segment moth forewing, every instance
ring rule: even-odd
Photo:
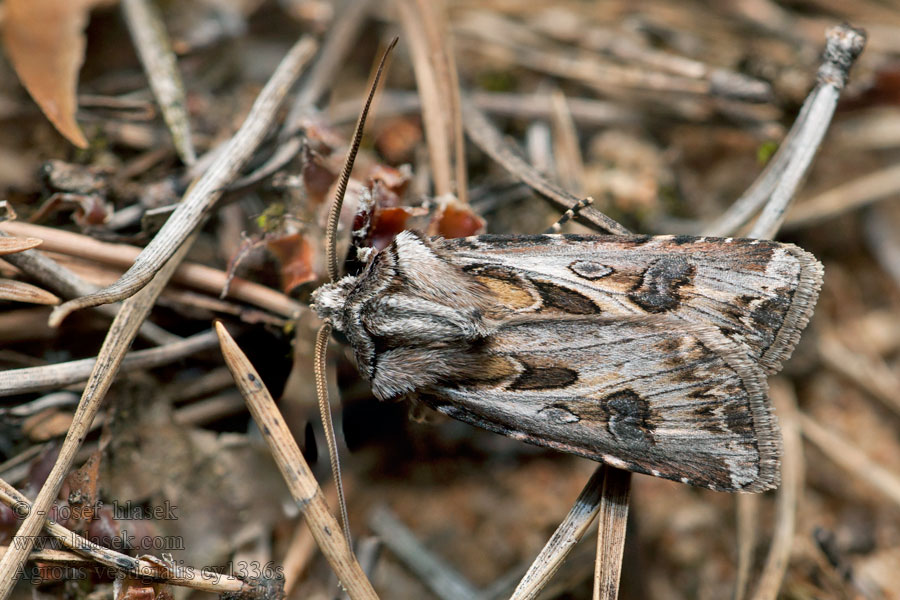
[[[604,461],[614,466],[725,491],[761,491],[777,486],[779,478],[780,434],[766,394],[765,372],[777,370],[790,354],[813,309],[822,278],[822,267],[811,255],[791,245],[755,240],[680,237],[543,235],[535,236],[485,236],[445,240],[403,231],[385,250],[370,254],[364,271],[316,291],[314,308],[343,332],[352,346],[360,369],[380,399],[416,395],[441,412],[511,437]]]
[[[490,236],[444,240],[437,243],[458,266],[492,288],[504,290],[503,299],[518,299],[511,304],[517,312],[559,312],[567,314],[611,314],[616,315],[667,314],[689,322],[705,322],[739,345],[768,373],[779,371],[782,361],[789,357],[813,311],[822,279],[822,265],[810,254],[793,245],[761,240],[680,236],[626,236],[534,235],[530,236]]]

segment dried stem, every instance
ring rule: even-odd
[[[50,365],[0,371],[0,397],[49,389],[55,389],[85,381],[97,363],[98,358],[88,358]],[[126,355],[120,368],[124,373],[131,370],[151,368],[174,362],[214,346],[216,339],[212,330],[169,344],[150,349],[130,352]]]
[[[122,10],[136,49],[147,76],[152,91],[159,105],[165,122],[171,132],[176,151],[185,164],[190,165],[196,161],[196,155],[192,141],[184,88],[178,67],[176,57],[173,51],[161,16],[152,0],[122,0]]]
[[[481,149],[504,167],[514,176],[561,209],[566,210],[573,208],[581,199],[569,193],[542,175],[524,160],[519,155],[504,138],[500,132],[470,100],[463,98],[463,116],[467,134]],[[622,235],[631,234],[626,228],[593,207],[588,207],[578,213],[577,220],[604,232]]]
[[[271,450],[276,462],[316,541],[341,583],[352,598],[375,599],[377,595],[362,570],[344,536],[339,534],[340,526],[328,507],[325,497],[275,403],[255,369],[221,323],[217,323],[216,327],[225,360],[244,398],[253,417]]]
[[[226,272],[203,265],[188,262],[180,265],[173,275],[173,281],[217,296],[228,283],[229,288],[227,297],[259,307],[285,317],[294,318],[304,309],[302,305],[284,294],[265,286],[235,277],[230,279]],[[60,253],[124,268],[132,265],[143,250],[132,245],[103,242],[85,235],[53,228],[18,222],[0,224],[0,230],[18,235],[24,233],[44,237],[43,251]]]
[[[829,30],[822,64],[819,69],[817,84],[804,103],[797,118],[778,151],[754,183],[723,215],[704,230],[704,235],[730,235],[735,233],[765,204],[763,212],[750,232],[748,237],[771,238],[780,226],[793,195],[804,177],[821,143],[834,112],[841,91],[849,75],[849,70],[865,44],[865,33],[846,24]]]
[[[531,600],[537,597],[587,530],[600,511],[603,483],[608,467],[600,464],[582,490],[569,512],[550,538],[520,581],[510,600]]]
[[[396,0],[395,4],[403,27],[404,37],[410,48],[410,54],[415,74],[417,90],[422,99],[421,104],[422,113],[435,196],[443,196],[453,193],[453,172],[451,156],[451,134],[448,122],[449,116],[445,83],[437,72],[438,65],[431,55],[435,50],[435,40],[429,35],[430,31],[424,13],[428,11],[416,0]]]
[[[631,472],[606,466],[601,501],[593,596],[594,600],[617,600],[624,547],[630,490]]]
[[[71,298],[91,293],[97,290],[97,287],[87,282],[40,251],[35,248],[6,255],[3,259],[63,297]],[[142,337],[156,344],[165,344],[177,341],[180,337],[170,333],[150,322],[141,324],[140,333]],[[120,308],[116,305],[98,306],[95,310],[113,319]],[[31,227],[35,226],[14,222],[4,222],[0,227],[10,231],[24,226]],[[12,239],[6,231],[0,230],[0,244],[3,240]],[[51,228],[42,228],[51,231],[59,231]]]

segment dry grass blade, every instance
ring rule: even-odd
[[[370,528],[380,537],[387,548],[395,555],[437,596],[442,600],[471,600],[479,597],[478,591],[458,573],[451,569],[421,545],[410,530],[388,509],[382,506],[374,508],[369,520]]]
[[[468,136],[488,155],[503,166],[512,175],[563,210],[568,210],[575,206],[581,199],[567,192],[541,174],[525,161],[521,157],[504,138],[500,132],[470,100],[464,99],[462,103],[464,122]],[[630,231],[592,206],[578,212],[576,219],[601,231],[621,235],[629,235]]]
[[[603,483],[607,467],[601,464],[595,471],[584,487],[567,515],[557,528],[520,581],[510,600],[530,600],[536,598],[574,547],[581,539],[600,510]]]
[[[755,600],[774,600],[778,595],[788,564],[794,539],[799,500],[803,488],[804,470],[803,449],[797,419],[798,412],[794,392],[789,383],[779,377],[771,382],[770,395],[778,413],[782,432],[784,447],[782,461],[782,482],[776,493],[776,510],[773,537],[763,569],[757,580],[757,587],[751,598]]]
[[[603,484],[598,531],[598,539],[593,596],[594,600],[617,600],[625,538],[632,473],[612,467],[604,466],[605,474]]]
[[[553,109],[554,137],[554,146],[556,162],[556,172],[567,190],[572,190],[577,196],[585,196],[585,183],[584,162],[579,145],[577,130],[565,96],[560,90],[555,90],[551,96]]]
[[[190,567],[179,567],[171,571],[161,570],[160,565],[142,558],[134,558],[111,549],[100,546],[59,524],[48,519],[42,522],[44,529],[64,546],[89,559],[93,563],[99,563],[118,571],[141,577],[157,579],[171,584],[219,594],[229,593],[246,594],[248,599],[257,596],[253,587],[236,577]],[[30,501],[4,480],[0,479],[0,502],[13,509],[18,514],[33,514],[35,508]],[[12,554],[11,545],[3,555],[3,559]]]
[[[184,88],[174,52],[171,47],[162,17],[152,0],[122,0],[122,9],[135,46],[148,78],[150,86],[157,100],[165,122],[171,132],[176,151],[183,162],[188,165],[196,162],[196,155],[192,141]]]
[[[98,358],[83,359],[50,365],[0,371],[0,397],[62,387],[84,381],[88,378]],[[171,363],[214,346],[216,339],[212,331],[207,331],[173,343],[150,349],[128,352],[120,367],[123,372],[131,370],[150,368]]]
[[[846,439],[823,426],[811,417],[800,413],[798,416],[803,436],[836,464],[852,476],[861,479],[883,494],[898,506],[900,506],[900,476],[886,469],[870,458],[862,451]]]
[[[231,277],[224,271],[195,263],[180,264],[173,276],[173,281],[217,296],[229,284],[227,297],[259,307],[285,317],[294,318],[303,310],[303,306],[283,293],[265,286],[236,277]],[[129,267],[143,251],[139,247],[99,241],[88,236],[55,228],[16,222],[0,224],[0,230],[16,234],[24,232],[34,235],[42,235],[46,238],[41,250],[55,252],[125,268]]]
[[[343,586],[351,598],[378,598],[362,570],[341,532],[340,524],[328,508],[324,495],[277,407],[255,369],[221,323],[217,323],[216,328],[224,358],[243,396],[254,419],[259,427],[294,498],[304,515],[314,538]]]
[[[422,99],[421,105],[435,195],[442,196],[454,193],[452,160],[454,127],[450,124],[454,116],[453,95],[445,44],[442,39],[436,17],[431,6],[419,0],[395,0],[406,39],[409,45],[418,91]]]
[[[268,131],[282,101],[315,50],[316,45],[311,39],[303,37],[291,48],[259,95],[240,129],[227,143],[227,147],[218,153],[214,162],[201,176],[190,185],[178,207],[128,271],[115,283],[95,293],[69,301],[55,309],[50,324],[57,325],[72,311],[88,307],[117,301],[130,296],[145,286],[201,223],[208,212],[252,155]]]
[[[46,305],[57,305],[61,300],[55,295],[39,287],[19,281],[7,279],[0,279],[0,300],[21,302]]]
[[[6,599],[15,583],[15,575],[22,566],[33,546],[35,538],[42,526],[43,519],[57,495],[64,479],[74,464],[79,449],[84,441],[105,396],[140,326],[144,321],[181,260],[187,252],[197,234],[192,234],[147,286],[125,301],[112,323],[97,357],[97,361],[91,374],[73,418],[73,422],[60,448],[57,459],[33,504],[33,509],[21,524],[14,538],[13,548],[0,559],[0,600]]]
[[[0,240],[0,256],[21,252],[37,247],[42,243],[42,240],[38,238],[28,237],[2,237]]]

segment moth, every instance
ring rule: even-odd
[[[813,311],[822,281],[823,267],[812,255],[793,245],[752,239],[670,236],[543,235],[487,235],[456,239],[431,238],[405,230],[385,250],[360,252],[366,264],[361,272],[321,286],[313,295],[313,308],[350,342],[359,370],[380,400],[415,397],[448,416],[524,441],[583,456],[624,469],[723,491],[760,492],[779,485],[781,437],[767,392],[766,376],[777,371],[792,352]]]
[[[330,281],[314,291],[312,307],[325,322],[316,341],[317,384],[324,421],[330,424],[324,375],[325,346],[332,327],[351,344],[359,370],[379,399],[415,398],[452,417],[520,440],[595,459],[619,468],[723,491],[761,492],[779,485],[781,436],[767,394],[766,375],[776,372],[791,354],[811,316],[822,283],[823,267],[812,255],[790,244],[750,239],[673,236],[535,235],[489,235],[445,240],[405,230],[380,252],[364,246],[374,208],[363,202],[354,219],[350,257],[364,265],[358,273],[339,277],[334,243],[340,211],[362,130],[384,63],[382,58],[357,125],[328,217],[326,252]],[[341,490],[336,446],[331,433],[328,444],[339,495]]]

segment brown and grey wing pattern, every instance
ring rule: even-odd
[[[767,372],[779,371],[781,362],[789,357],[811,315],[822,280],[822,266],[812,255],[792,245],[768,241],[677,236],[598,236],[564,235],[513,236],[488,235],[469,238],[435,241],[435,246],[446,257],[492,290],[508,313],[524,315],[529,313],[583,315],[669,315],[688,323],[707,323],[729,339],[745,347],[747,353]]]
[[[765,376],[740,348],[702,325],[685,325],[665,315],[621,318],[599,316],[513,319],[497,328],[483,346],[470,348],[462,360],[482,368],[465,370],[475,375],[464,379],[456,375],[420,391],[420,398],[445,414],[518,439],[600,460],[618,467],[724,491],[760,491],[777,486],[779,476],[780,436],[766,396]]]

